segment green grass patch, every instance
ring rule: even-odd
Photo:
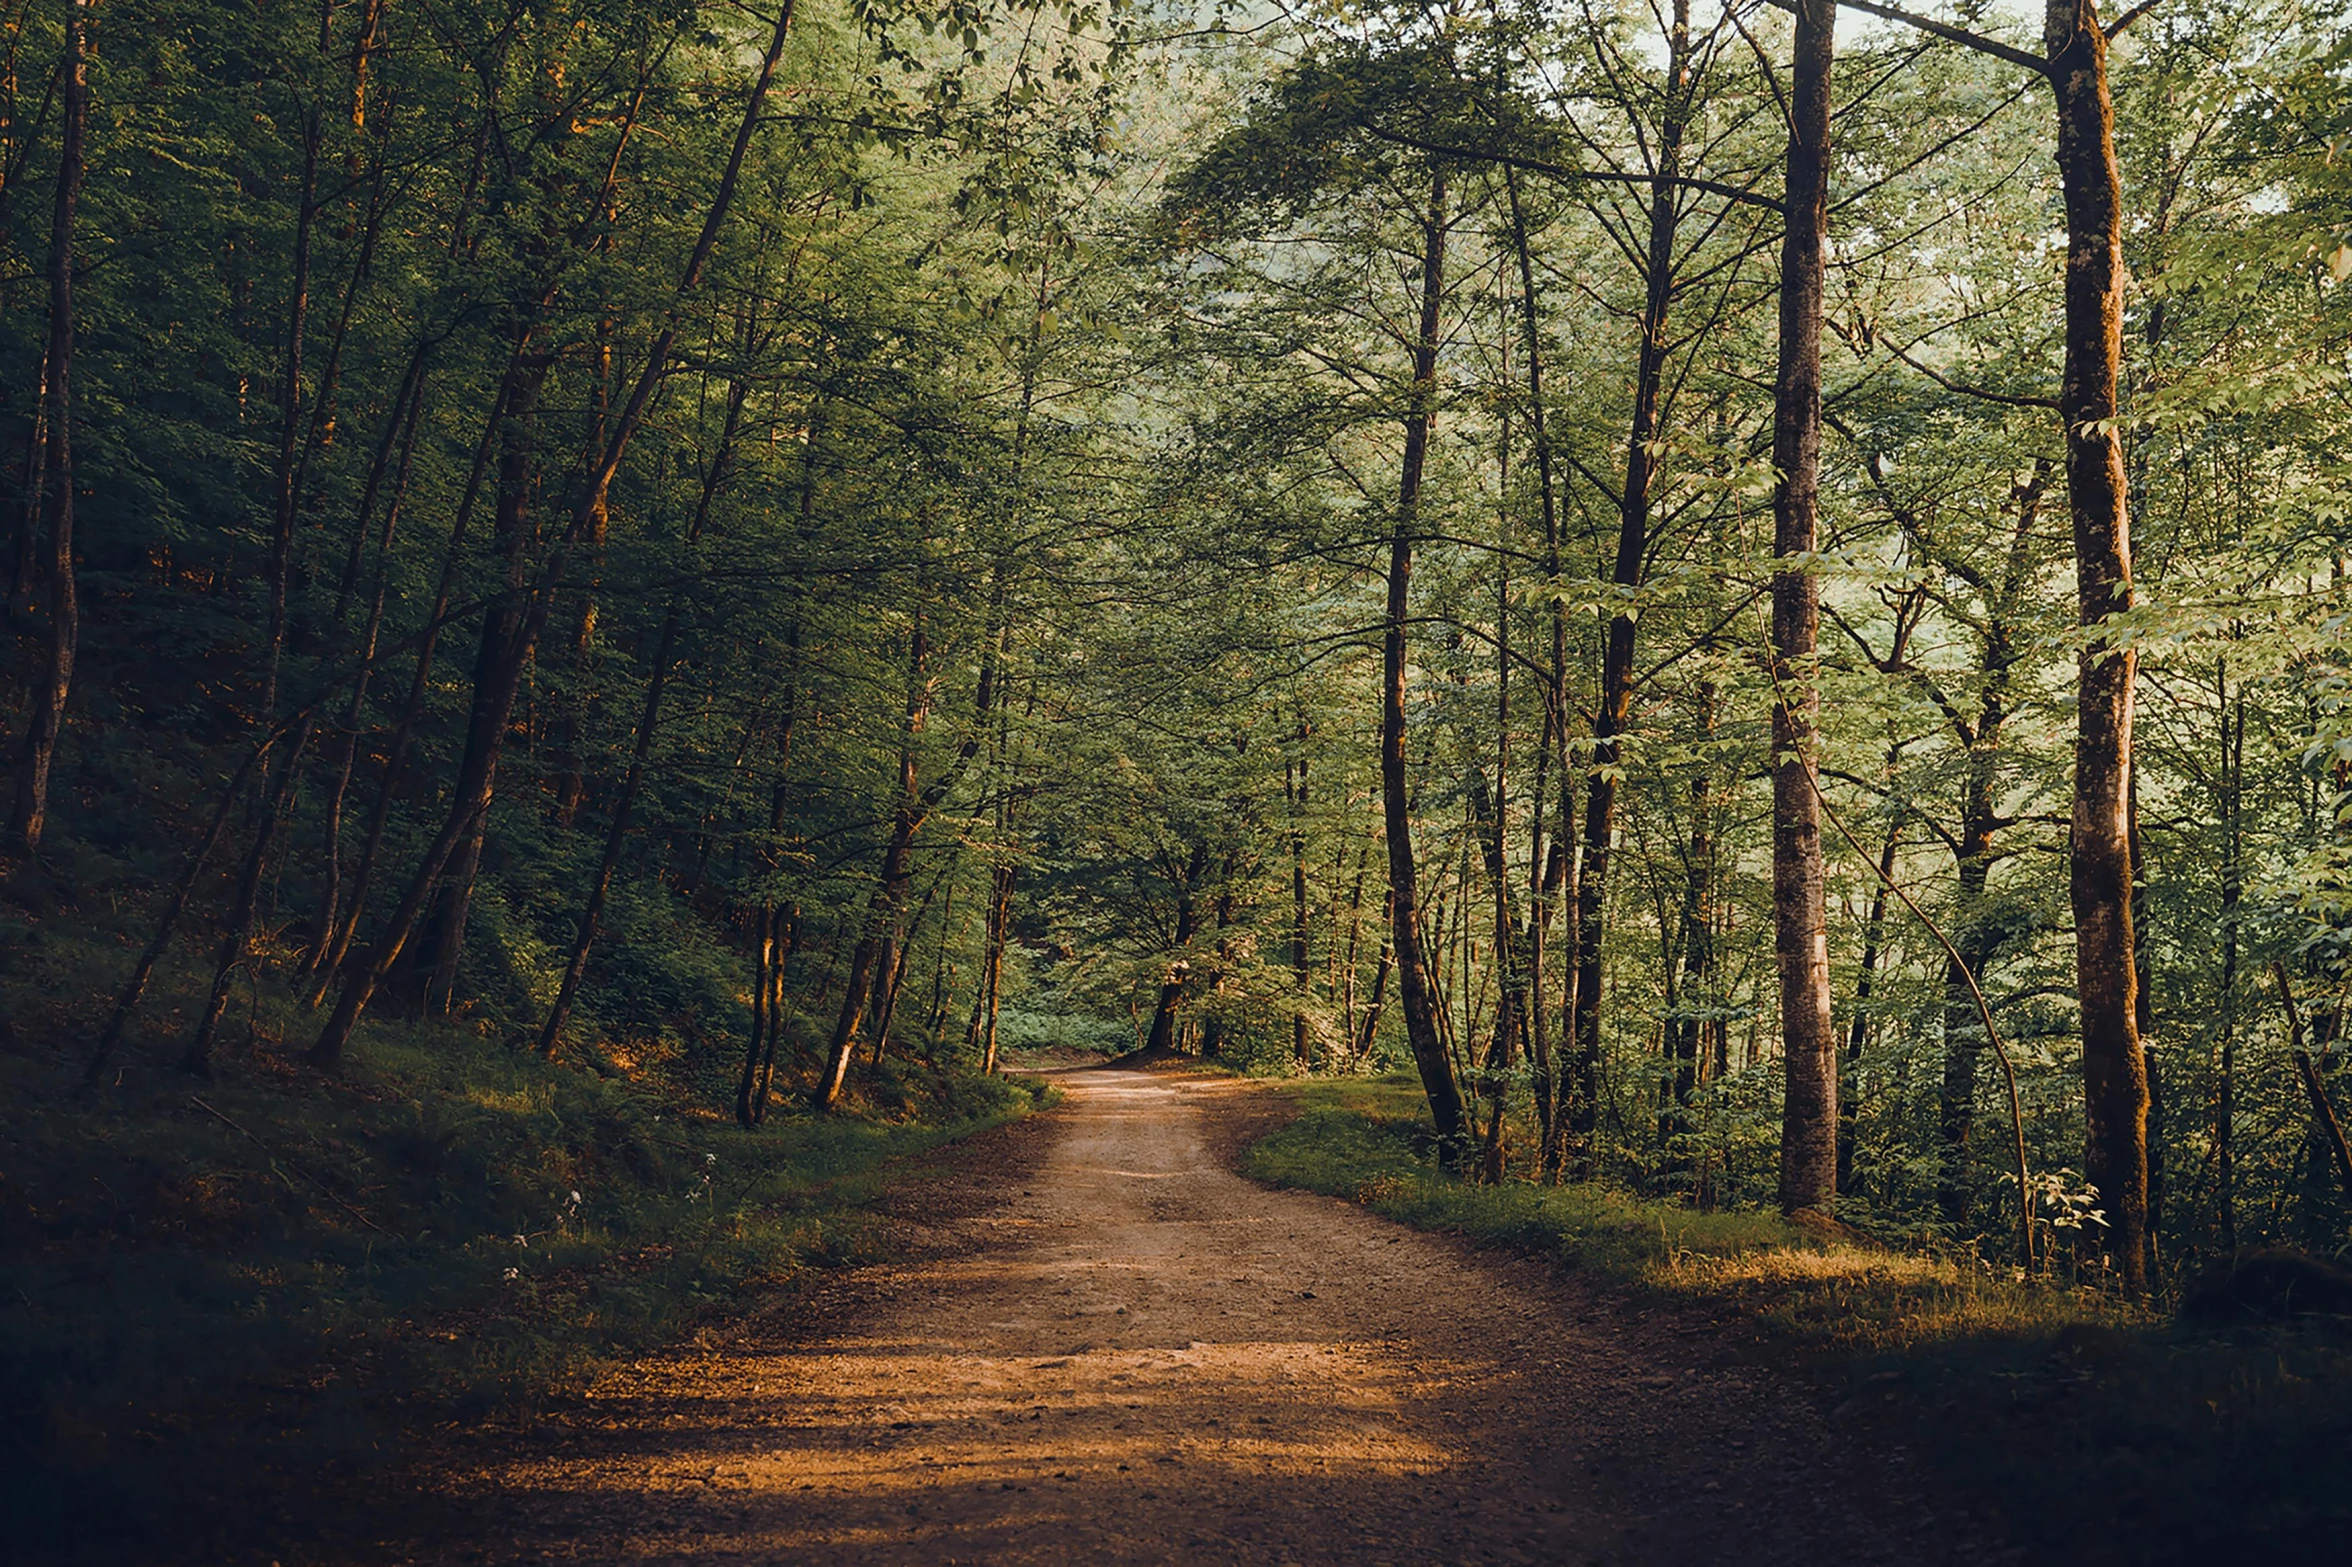
[[[1799,1240],[1776,1217],[1740,1212],[1711,1213],[1639,1202],[1600,1186],[1543,1187],[1517,1180],[1490,1187],[1443,1177],[1431,1161],[1429,1123],[1417,1080],[1402,1074],[1376,1079],[1322,1079],[1288,1087],[1304,1107],[1296,1121],[1253,1146],[1245,1156],[1244,1172],[1260,1180],[1345,1197],[1416,1227],[1461,1234],[1482,1242],[1542,1252],[1608,1278],[1631,1282],[1646,1278],[1654,1266],[1678,1257],[1734,1255]]]
[[[2352,1526],[2344,1455],[2352,1449],[2352,1332],[2332,1321],[2202,1332],[2087,1290],[2020,1280],[1965,1251],[1899,1248],[1815,1233],[1761,1211],[1701,1212],[1592,1185],[1467,1184],[1434,1168],[1426,1109],[1411,1077],[1297,1083],[1300,1116],[1246,1153],[1243,1171],[1261,1180],[1347,1198],[1400,1222],[1559,1260],[1635,1293],[1717,1318],[1721,1349],[1791,1362],[1815,1382],[1836,1423],[1929,1455],[1973,1505],[2004,1517],[2012,1539],[2038,1561],[2099,1564],[2334,1559]]]

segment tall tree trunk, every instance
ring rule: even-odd
[[[1020,865],[1015,849],[1015,834],[1025,803],[1037,786],[1015,782],[1030,765],[1026,737],[1017,752],[1010,724],[1009,697],[1000,710],[998,748],[1006,760],[998,796],[996,819],[996,847],[1000,858],[992,875],[988,912],[989,926],[971,1032],[984,1075],[995,1075],[998,1063],[998,1030],[1005,959],[1011,940],[1011,908]],[[1034,675],[1029,682],[1024,719],[1035,716],[1038,688]],[[1009,629],[999,655],[1009,662],[1011,649]]]
[[[585,538],[591,561],[568,638],[567,668],[573,685],[557,715],[553,751],[558,770],[554,816],[557,825],[568,828],[574,825],[587,788],[585,748],[595,703],[588,689],[598,620],[598,596],[609,527],[608,507],[600,502],[593,513]],[[612,365],[611,320],[600,320],[592,358],[595,367],[586,446],[590,463],[601,452],[609,406]]]
[[[902,931],[896,928],[886,931],[884,945],[877,962],[877,981],[869,998],[867,1019],[863,1028],[864,1037],[871,1043],[870,1066],[879,1067],[885,1060],[898,993],[926,905],[918,905],[908,926]]]
[[[359,737],[389,595],[392,570],[391,549],[407,493],[422,410],[424,377],[421,359],[412,369],[409,389],[386,429],[386,447],[398,441],[398,460],[385,515],[377,540],[374,582],[367,618],[358,643],[362,667],[354,679],[338,741],[323,816],[322,870],[324,882],[314,923],[304,943],[303,969],[314,972],[326,964],[338,925],[342,901],[342,829],[346,805],[357,762]],[[382,468],[381,453],[363,495],[356,535],[364,535]]]
[[[684,613],[684,605],[674,596],[665,612],[631,756],[566,969],[537,1045],[541,1056],[554,1055],[584,975],[647,770]],[[716,497],[728,479],[748,388],[740,379],[730,384],[723,425],[714,459],[702,485],[685,543],[690,554],[699,544]]]
[[[2127,838],[2132,870],[2131,917],[2134,933],[2135,1025],[2147,1083],[2146,1142],[2147,1189],[2146,1212],[2147,1264],[2151,1269],[2158,1265],[2164,1196],[2164,1082],[2158,1058],[2158,1038],[2148,944],[2136,935],[2147,928],[2147,899],[2151,878],[2141,823],[2137,787],[2139,768],[2136,756],[2126,788],[2128,822]]]
[[[750,1024],[736,1098],[736,1119],[746,1131],[756,1127],[762,1117],[756,1113],[753,1104],[762,1054],[771,1039],[770,974],[778,942],[778,921],[773,903],[764,901],[754,910],[754,981],[751,992]]]
[[[405,945],[406,962],[393,972],[403,989],[402,1002],[422,1015],[447,1011],[453,1003],[472,894],[485,842],[496,774],[509,731],[508,717],[531,658],[536,619],[542,618],[531,566],[539,540],[534,500],[539,486],[537,426],[538,401],[553,364],[545,348],[527,353],[509,400],[499,463],[494,547],[506,561],[504,589],[485,610],[473,668],[471,705],[459,775],[471,780],[467,823],[427,908],[422,927]]]
[[[1552,1076],[1555,1087],[1546,1142],[1540,1156],[1542,1179],[1557,1184],[1566,1168],[1574,1103],[1585,1075],[1578,1061],[1575,1083],[1569,1077],[1570,1058],[1577,1052],[1577,1025],[1581,1016],[1582,890],[1583,846],[1577,839],[1579,811],[1567,731],[1567,698],[1564,657],[1554,686],[1560,709],[1555,741],[1560,778],[1557,826],[1556,876],[1547,868],[1551,898],[1561,910],[1562,990],[1559,1002],[1560,1042]],[[1564,656],[1564,639],[1555,645]],[[1592,1078],[1597,1091],[1597,1064]]]
[[[1553,909],[1563,899],[1569,856],[1564,836],[1553,836],[1542,852],[1543,864],[1528,913],[1528,1008],[1534,1105],[1538,1121],[1539,1165],[1545,1179],[1557,1176],[1561,1121],[1558,1110],[1559,1071],[1551,1030],[1552,1004],[1545,986]],[[1569,812],[1566,800],[1570,782],[1564,771],[1561,780],[1563,829]],[[1539,816],[1544,806],[1540,791],[1535,804]]]
[[[349,956],[369,894],[412,735],[423,716],[438,651],[441,626],[447,618],[476,502],[497,442],[521,362],[523,347],[518,344],[493,402],[454,515],[432,602],[401,712],[386,747],[386,759],[348,900],[313,966],[316,980],[309,1004],[319,1005]]]
[[[1420,907],[1407,786],[1407,630],[1415,533],[1434,404],[1449,215],[1448,185],[1442,172],[1433,177],[1429,209],[1425,219],[1419,319],[1397,508],[1391,542],[1383,651],[1382,785],[1392,901],[1391,926],[1398,987],[1409,1043],[1432,1114],[1442,1162],[1451,1168],[1460,1158],[1464,1127],[1462,1097],[1438,1027],[1420,931]]]
[[[766,1014],[765,1041],[759,1059],[757,1084],[751,1088],[748,1112],[752,1126],[763,1122],[770,1099],[777,1053],[790,1023],[785,1009],[786,979],[791,961],[800,951],[803,927],[800,905],[794,903],[769,911],[770,955],[765,988]],[[739,1115],[746,1112],[739,1104]]]
[[[879,970],[887,981],[878,987],[870,1006],[870,1025],[868,1033],[873,1043],[872,1064],[881,1065],[889,1044],[897,1006],[927,916],[943,884],[950,894],[943,910],[941,939],[943,959],[957,869],[960,865],[961,845],[950,847],[947,864],[936,873],[908,919],[903,933],[893,933],[892,944]]]
[[[281,423],[274,483],[274,513],[267,581],[268,612],[263,681],[258,711],[263,728],[275,724],[281,670],[288,637],[289,594],[294,533],[299,504],[298,487],[302,429],[304,356],[309,327],[312,237],[317,211],[317,176],[324,121],[323,83],[312,95],[304,121],[304,151],[287,308],[286,340],[281,366]],[[322,3],[318,44],[322,56],[328,44],[332,10]]]
[[[883,952],[885,924],[894,919],[908,884],[909,857],[915,824],[911,801],[915,788],[911,746],[903,756],[899,778],[902,804],[896,812],[879,879],[867,913],[865,927],[851,955],[844,991],[828,1050],[827,1065],[816,1096],[817,1109],[828,1112],[838,1103],[857,1044],[859,1028],[867,1013]]]
[[[1545,954],[1552,903],[1566,879],[1565,833],[1544,853],[1544,770],[1558,752],[1564,827],[1570,779],[1566,764],[1568,604],[1562,589],[1562,542],[1557,483],[1549,440],[1544,385],[1544,350],[1536,273],[1517,169],[1506,167],[1504,174],[1513,249],[1519,273],[1530,446],[1537,470],[1547,588],[1551,589],[1550,662],[1544,685],[1544,740],[1538,754],[1538,776],[1531,816],[1528,976],[1534,1096],[1545,1174],[1556,1171],[1557,1146],[1555,1127],[1560,1086],[1551,1047],[1550,1018],[1544,995]]]
[[[1507,738],[1499,739],[1495,778],[1491,786],[1475,750],[1465,713],[1458,713],[1455,728],[1461,751],[1463,786],[1488,889],[1497,997],[1484,1063],[1477,1075],[1479,1092],[1488,1102],[1489,1118],[1483,1153],[1482,1179],[1498,1183],[1502,1176],[1501,1128],[1507,1089],[1507,1073],[1512,1064],[1526,1000],[1517,919],[1512,905],[1507,842]],[[1499,686],[1498,736],[1508,737],[1508,683]],[[1464,910],[1467,925],[1469,901],[1465,887]]]
[[[1001,993],[1001,983],[1015,868],[1010,862],[999,863],[993,871],[985,924],[984,949],[966,1047],[977,1055],[983,1075],[994,1075],[997,1067],[997,1026]]]
[[[2219,764],[2215,771],[2219,784],[2222,838],[2220,876],[2220,929],[2222,962],[2218,1006],[2219,1046],[2213,1136],[2216,1154],[2218,1214],[2223,1248],[2234,1253],[2238,1246],[2235,1149],[2237,1015],[2241,940],[2240,924],[2244,882],[2242,832],[2245,705],[2242,686],[2232,699],[2226,657],[2217,666],[2216,692],[2220,711]]]
[[[42,574],[40,555],[47,492],[45,478],[49,401],[48,351],[46,342],[35,375],[34,402],[21,474],[21,509],[4,605],[0,603],[0,614],[10,626],[30,612],[32,591]]]
[[[969,927],[969,910],[960,926],[954,922],[954,903],[959,884],[951,869],[947,882],[939,935],[935,948],[931,1006],[923,1031],[923,1057],[933,1071],[938,1071],[937,1050],[944,1043],[946,1018],[951,995],[960,973],[959,966],[950,961]]]
[[[293,489],[297,508],[316,496],[309,477],[319,455],[334,443],[339,421],[340,376],[352,324],[372,268],[384,221],[393,204],[379,145],[377,162],[369,176],[369,193],[359,249],[345,281],[304,436],[300,457],[293,471]],[[341,631],[364,543],[365,517],[363,513],[340,579],[332,624]],[[431,346],[429,338],[419,335],[406,379],[420,374]],[[355,181],[362,162],[356,148],[350,160]],[[395,415],[403,400],[397,393],[392,401]],[[322,15],[322,44],[326,41],[325,20]]]
[[[1837,1191],[1841,1198],[1853,1194],[1853,1167],[1858,1138],[1859,1072],[1873,1021],[1872,1008],[1879,965],[1883,954],[1889,885],[1895,876],[1901,840],[1902,819],[1899,815],[1889,827],[1878,862],[1878,879],[1868,907],[1852,1015],[1849,1022],[1839,1097],[1839,1132],[1837,1156]],[[1890,752],[1890,772],[1896,753]]]
[[[1359,1060],[1371,1050],[1385,1006],[1387,988],[1394,964],[1394,894],[1392,888],[1384,894],[1381,921],[1382,941],[1375,962],[1374,972],[1360,1026],[1354,1039],[1354,1053]]]
[[[1820,342],[1830,144],[1830,93],[1836,0],[1793,0],[1794,41],[1779,318],[1779,363],[1775,397],[1775,556],[1786,563],[1773,578],[1774,898],[1781,1023],[1786,1077],[1779,1198],[1783,1212],[1832,1211],[1836,1197],[1838,1083],[1826,934],[1826,897],[1819,800],[1813,782],[1819,699],[1815,661],[1819,623],[1818,580],[1806,559],[1816,550],[1820,435]]]
[[[1307,1006],[1311,996],[1311,948],[1308,892],[1306,812],[1308,802],[1307,761],[1303,749],[1311,735],[1310,725],[1302,718],[1297,735],[1302,751],[1296,764],[1295,783],[1290,793],[1293,821],[1290,844],[1293,909],[1290,950],[1298,1001],[1293,1016],[1293,1059],[1303,1069],[1311,1062],[1311,1032]],[[1286,768],[1286,783],[1291,778]]]
[[[1355,1050],[1362,927],[1362,902],[1369,847],[1359,843],[1357,867],[1346,906],[1346,937],[1343,945],[1338,938],[1338,914],[1334,910],[1334,939],[1328,955],[1332,965],[1330,987],[1340,1008],[1340,1048],[1352,1056]],[[1345,856],[1344,839],[1340,853]]]
[[[66,704],[71,691],[79,636],[78,582],[75,561],[72,373],[77,331],[73,292],[78,204],[84,177],[88,89],[85,26],[87,0],[73,0],[65,19],[65,53],[61,73],[62,135],[48,262],[50,300],[42,487],[46,498],[47,648],[27,727],[16,758],[16,787],[7,845],[28,859],[38,851],[47,821],[51,777]]]
[[[1174,946],[1179,954],[1162,984],[1145,1050],[1162,1051],[1175,1049],[1177,1019],[1189,976],[1189,960],[1184,955],[1198,930],[1198,895],[1207,871],[1209,851],[1206,841],[1195,843],[1177,884],[1177,898],[1173,931]]]
[[[884,946],[877,962],[877,982],[869,999],[863,1035],[871,1043],[870,1066],[878,1067],[885,1061],[898,996],[923,918],[928,912],[929,894],[937,889],[935,883],[921,903],[917,904],[903,929],[895,926],[885,932]]]
[[[1586,788],[1581,863],[1577,868],[1573,920],[1574,981],[1569,1032],[1576,1058],[1563,1118],[1576,1176],[1591,1175],[1600,1103],[1607,890],[1617,818],[1619,739],[1630,719],[1637,631],[1633,615],[1620,612],[1609,623],[1593,726],[1594,758]],[[1650,185],[1643,304],[1617,546],[1610,580],[1621,588],[1637,587],[1646,574],[1651,504],[1668,350],[1667,321],[1674,298],[1682,152],[1690,114],[1689,0],[1676,0],[1669,42],[1666,103]]]
[[[801,917],[797,903],[780,910],[771,889],[764,887],[756,914],[755,973],[752,1025],[737,1100],[738,1122],[748,1130],[764,1120],[773,1064],[782,1032],[785,969],[801,943]],[[787,784],[800,713],[801,628],[796,620],[787,631],[789,665],[777,742],[776,774],[770,789],[767,843],[759,850],[763,872],[771,877],[776,869],[777,847],[787,822]]]
[[[364,130],[367,124],[368,91],[372,58],[382,44],[381,24],[388,0],[361,0],[361,11],[353,41],[350,70],[351,94],[350,125],[355,134]]]
[[[1508,511],[1498,513],[1496,670],[1497,674],[1496,753],[1492,818],[1483,837],[1493,904],[1493,936],[1497,994],[1488,1058],[1486,1091],[1490,1110],[1481,1175],[1490,1184],[1501,1183],[1505,1160],[1502,1134],[1509,1089],[1509,1073],[1515,1064],[1525,1026],[1528,981],[1523,943],[1512,901],[1508,860],[1510,684]],[[1508,491],[1509,419],[1501,420],[1502,444],[1498,492]],[[1473,793],[1474,808],[1484,793],[1483,783]]]
[[[1948,954],[1943,980],[1944,1055],[1938,1109],[1939,1135],[1938,1203],[1947,1220],[1957,1225],[1966,1222],[1970,1201],[1968,1167],[1978,1069],[1988,1043],[1971,988],[1999,953],[1998,932],[1983,921],[1980,907],[1994,859],[1995,836],[2004,823],[1997,810],[1998,773],[2014,668],[2020,656],[2015,624],[2031,582],[2033,546],[2046,479],[2045,467],[2038,464],[2032,477],[2012,488],[2016,519],[2003,574],[1987,596],[1980,667],[1980,707],[1974,722],[1954,720],[1951,727],[1968,752],[1961,784],[1960,820],[1953,840],[1957,878],[1955,956]]]
[[[614,810],[559,988],[536,1044],[542,1057],[552,1057],[559,1047],[591,955],[613,879],[630,828],[655,739],[665,692],[674,663],[680,613],[674,605],[665,616],[635,735],[629,766]]]
[[[1001,569],[983,641],[984,650],[975,697],[976,718],[951,764],[930,786],[919,786],[916,749],[928,715],[931,685],[925,673],[929,644],[919,614],[910,638],[907,716],[898,777],[898,803],[878,880],[850,965],[814,1106],[822,1113],[831,1113],[843,1091],[863,1020],[874,1005],[877,978],[888,986],[894,974],[883,964],[886,940],[893,942],[912,876],[911,853],[915,836],[931,813],[953,788],[984,740],[999,678],[997,643],[1005,599]]]
[[[983,945],[972,1008],[965,1035],[965,1052],[978,1060],[983,1076],[995,1075],[997,1058],[996,1036],[1005,950],[1009,939],[1009,915],[1016,871],[1010,840],[1014,818],[1014,775],[1017,770],[1012,753],[1009,691],[999,710],[994,747],[997,782],[993,811],[995,861],[992,867],[984,913]],[[1004,652],[1009,656],[1009,636]]]
[[[1698,1083],[1700,1048],[1706,1020],[1700,1012],[1715,1010],[1714,991],[1713,886],[1716,852],[1714,840],[1713,757],[1705,753],[1691,785],[1692,826],[1689,836],[1683,907],[1680,913],[1681,976],[1676,990],[1681,1004],[1667,1024],[1672,1075],[1669,1104],[1661,1117],[1660,1138],[1666,1149],[1665,1169],[1674,1172],[1687,1171],[1692,1161],[1679,1141],[1691,1133],[1690,1109]],[[1698,729],[1703,746],[1715,737],[1717,691],[1712,678],[1701,680],[1697,691]]]
[[[2136,653],[2094,630],[2079,657],[2076,761],[2069,860],[2083,1048],[2088,1176],[2107,1220],[2106,1241],[2121,1285],[2135,1295],[2146,1286],[2148,1253],[2147,1071],[2138,1028],[2129,808]],[[2118,412],[2123,304],[2122,205],[2107,69],[2107,43],[2093,0],[2049,0],[2044,38],[2058,114],[2058,156],[2069,233],[2065,286],[2066,349],[2060,408],[2065,430],[2080,623],[2090,629],[2133,607],[2130,532]]]
[[[486,704],[477,682],[476,722],[491,718],[502,733],[537,636],[562,581],[565,551],[581,537],[606,497],[656,391],[669,369],[682,304],[698,289],[725,222],[790,26],[793,10],[787,2],[775,22],[723,172],[669,308],[594,470],[588,475],[568,525],[539,578],[509,655],[495,672],[497,687]],[[375,951],[350,976],[308,1059],[328,1070],[338,1066],[350,1035],[372,997],[400,958],[423,906],[464,835],[488,809],[495,750],[477,767],[471,736],[444,826],[430,846],[398,914]]]
[[[460,845],[489,806],[496,756],[495,747],[470,745],[452,789],[449,808],[443,824],[413,876],[406,897],[385,926],[377,947],[347,975],[343,989],[309,1056],[314,1064],[329,1071],[339,1066],[345,1045],[369,1001],[399,960],[431,896]],[[509,720],[523,670],[522,658],[510,653],[503,666],[484,668],[478,687],[475,717],[476,732],[502,731]],[[516,651],[527,654],[527,639]]]
[[[212,1047],[237,972],[247,962],[267,856],[296,785],[312,724],[305,715],[288,739],[285,757],[265,796],[250,846],[241,868],[228,923],[217,951],[215,973],[196,1029],[180,1063],[182,1070],[196,1076],[210,1076]]]

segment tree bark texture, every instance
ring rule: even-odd
[[[2239,977],[2243,888],[2244,745],[2246,710],[2242,684],[2233,694],[2226,661],[2217,664],[2216,691],[2221,718],[2216,768],[2222,833],[2219,906],[2222,949],[2217,1018],[2219,1034],[2212,1137],[2216,1158],[2216,1199],[2223,1247],[2234,1252],[2238,1246],[2235,1139]]]
[[[1001,984],[1016,869],[1010,862],[998,864],[993,871],[985,924],[984,948],[967,1042],[978,1058],[983,1075],[994,1075],[997,1069],[997,1027],[1000,1008]]]
[[[1383,702],[1381,736],[1382,796],[1392,899],[1391,928],[1399,996],[1410,1047],[1431,1111],[1442,1158],[1450,1167],[1460,1156],[1464,1127],[1462,1096],[1439,1031],[1420,929],[1420,906],[1407,785],[1407,624],[1419,502],[1432,422],[1449,218],[1449,194],[1443,173],[1434,176],[1424,235],[1418,337],[1415,343],[1398,504],[1391,539],[1383,646]]]
[[[1820,807],[1811,776],[1818,744],[1819,699],[1816,667],[1820,586],[1807,558],[1816,550],[1821,422],[1820,342],[1830,147],[1830,94],[1834,47],[1835,0],[1793,0],[1794,28],[1775,402],[1775,556],[1782,563],[1773,578],[1774,909],[1785,1083],[1779,1199],[1784,1212],[1833,1210],[1836,1194],[1838,1077],[1826,932],[1826,897]]]
[[[2087,1172],[2106,1218],[2106,1243],[2122,1285],[2136,1294],[2146,1285],[2148,1244],[2147,1070],[2138,1030],[2129,807],[2136,655],[2095,632],[2079,656],[2076,765],[2070,840],[2070,875],[2084,1064]],[[2107,68],[2107,43],[2093,0],[2049,0],[2044,37],[2058,116],[2057,152],[2069,232],[2065,280],[2065,368],[2060,396],[2081,625],[2090,629],[2133,607],[2127,492],[2118,415],[2123,303],[2122,200]]]

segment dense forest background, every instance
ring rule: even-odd
[[[1824,94],[1816,538],[1788,548],[1788,223],[1817,6],[1339,5],[1196,16],[1117,5],[793,3],[781,15],[685,0],[8,0],[0,28],[0,509],[11,809],[0,975],[23,1146],[117,1145],[208,1078],[328,1101],[496,1055],[772,1138],[840,1109],[886,1121],[966,1105],[1007,1050],[1168,1048],[1263,1071],[1419,1071],[1450,1161],[1485,1179],[1594,1180],[1712,1208],[1791,1202],[1775,817],[1813,798],[1829,1067],[1838,1220],[1996,1261],[2156,1286],[2241,1247],[2344,1245],[2352,1171],[2338,1127],[2349,933],[2346,376],[2352,345],[2352,40],[2327,0],[2165,0],[2116,17],[1964,5],[1929,28],[1879,5],[1846,8]],[[2127,743],[2129,1039],[2145,1061],[2148,1252],[2109,1244],[2111,1191],[2086,1162],[2082,713],[2120,670],[2137,697]],[[2071,202],[2045,55],[2096,33],[2120,192],[2114,413],[2070,414]],[[2080,450],[2105,443],[2129,501],[2128,591],[2082,612]],[[9,1222],[55,1247],[121,1213],[27,1159]],[[199,1229],[207,1199],[161,1154],[146,1177]],[[578,1205],[581,1158],[547,1167],[534,1200]],[[1799,584],[1818,599],[1818,650],[1786,640]],[[364,1190],[288,1176],[364,1218]]]

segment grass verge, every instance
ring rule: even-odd
[[[12,1045],[0,1054],[0,1508],[26,1554],[148,1560],[164,1540],[176,1554],[224,1561],[293,1496],[324,1491],[397,1455],[410,1434],[525,1410],[611,1356],[675,1336],[699,1314],[864,1252],[865,1215],[892,1162],[1023,1114],[1046,1094],[1019,1082],[910,1071],[875,1083],[873,1114],[816,1118],[783,1104],[755,1136],[703,1107],[725,1097],[536,1058],[457,1027],[374,1024],[349,1075],[328,1081],[261,1054],[229,1061],[206,1083],[133,1057],[107,1092],[75,1096],[68,1053]]]
[[[1404,1077],[1286,1085],[1302,1106],[1298,1119],[1252,1146],[1242,1166],[1254,1178],[1346,1198],[1407,1224],[1555,1259],[1642,1296],[1716,1318],[1722,1340],[1801,1365],[1841,1426],[1930,1455],[1973,1504],[1997,1513],[2031,1560],[2083,1565],[2337,1559],[2352,1528],[2352,1490],[2342,1479],[2352,1424],[2352,1333],[2330,1321],[2200,1332],[2085,1291],[2018,1281],[1966,1253],[1913,1252],[1824,1237],[1760,1212],[1700,1212],[1591,1186],[1469,1185],[1439,1173],[1424,1154],[1430,1131],[1417,1085]]]

